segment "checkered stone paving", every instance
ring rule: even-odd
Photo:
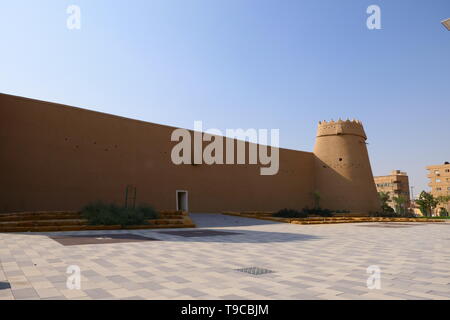
[[[9,299],[235,299],[450,299],[449,245],[450,223],[435,224],[427,223],[405,223],[401,228],[387,227],[374,227],[377,223],[313,225],[298,225],[215,214],[191,214],[197,229],[88,231],[48,233],[0,233],[0,300]],[[68,266],[78,266],[81,272],[81,288],[72,290],[67,288]],[[380,289],[368,289],[368,266],[381,270]],[[83,243],[64,245],[55,240],[63,238],[77,240],[85,238],[98,239],[93,244]],[[274,271],[257,275],[235,270],[253,267]],[[201,232],[194,236],[181,236],[180,232]],[[120,241],[134,236],[139,241],[129,242]],[[105,244],[106,237],[115,241]]]

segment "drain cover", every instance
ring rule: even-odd
[[[250,267],[246,268],[234,269],[237,271],[246,273],[254,275],[260,275],[270,273],[274,273],[274,271],[268,269],[256,267]]]

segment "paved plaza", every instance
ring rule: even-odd
[[[97,231],[54,233],[0,234],[0,299],[193,299],[197,300],[206,299],[450,299],[450,223],[361,223],[321,225],[296,225],[215,214],[191,214],[198,228],[194,229]],[[73,265],[79,266],[81,273],[81,289],[67,289],[67,268]],[[368,289],[368,266],[380,267],[380,289]]]

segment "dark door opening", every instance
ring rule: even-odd
[[[176,206],[177,210],[184,211],[188,212],[188,191],[178,190],[176,192]]]

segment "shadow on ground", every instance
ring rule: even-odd
[[[214,243],[280,243],[319,240],[321,237],[306,234],[279,232],[260,231],[240,229],[203,229],[179,229],[153,230],[149,229],[129,230],[110,230],[63,232],[33,233],[34,234],[26,233],[20,234],[25,236],[46,237],[64,246],[95,245],[126,245],[139,242],[142,244],[154,242],[165,242]],[[140,236],[148,239],[134,240],[126,240],[134,236]]]
[[[306,234],[275,232],[249,230],[237,229],[221,229],[219,233],[215,233],[220,230],[210,229],[191,230],[174,230],[160,231],[149,233],[144,232],[139,234],[147,236],[163,241],[190,242],[202,242],[235,243],[273,243],[292,242],[316,240],[320,239],[320,237]]]
[[[11,289],[11,286],[9,282],[1,281],[0,282],[0,290]]]
[[[152,237],[156,236],[159,240],[166,241],[191,242],[209,242],[232,243],[273,243],[305,241],[315,240],[321,238],[313,235],[295,233],[249,230],[245,226],[274,225],[280,225],[280,223],[271,221],[216,214],[194,213],[190,215],[197,227],[196,229],[182,230],[164,230],[149,232],[144,231],[138,233]]]
[[[193,242],[202,243],[206,242],[215,243],[274,243],[307,241],[320,239],[320,237],[306,234],[294,233],[251,230],[244,227],[248,226],[269,225],[279,225],[281,223],[264,220],[223,215],[221,214],[191,214],[191,218],[197,226],[197,228],[180,229],[167,229],[111,230],[83,231],[59,232],[27,233],[15,233],[30,236],[46,236],[51,239],[64,237],[67,243],[61,245],[101,245],[112,244],[118,242],[135,242],[133,241],[126,241],[127,235],[139,235],[148,238],[146,242],[153,240],[176,242]]]
[[[147,243],[156,241],[159,242],[163,241],[167,242],[212,243],[280,243],[318,240],[320,237],[305,234],[261,231],[234,229],[223,229],[219,230],[213,229],[175,229],[157,230],[128,230],[106,231],[85,231],[65,233],[52,233],[42,234],[39,236],[46,236],[50,239],[54,240],[64,246],[68,245],[72,246],[77,245],[95,245],[118,244],[126,244],[126,242],[137,242],[135,241],[113,241],[118,236],[125,238],[137,235],[148,239],[138,241],[142,243]],[[66,240],[61,243],[60,239]],[[105,242],[105,238],[110,240]]]
[[[190,216],[198,228],[205,228],[232,227],[247,226],[264,225],[275,224],[279,224],[279,222],[249,218],[232,216],[225,215],[219,214],[197,213],[191,213]]]

